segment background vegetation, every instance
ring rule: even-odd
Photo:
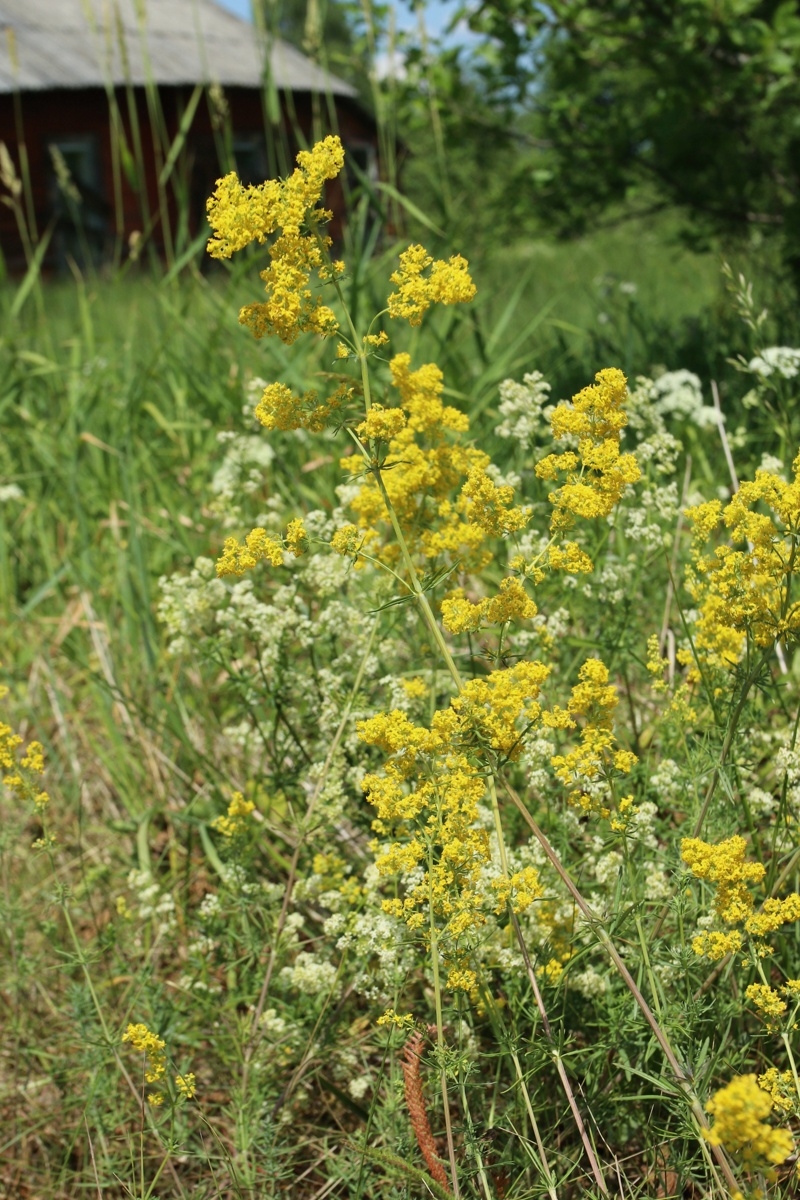
[[[360,693],[355,685],[365,629],[379,607],[352,578],[342,587],[340,625],[302,639],[282,631],[263,671],[250,639],[217,650],[199,612],[184,645],[164,609],[164,577],[182,579],[248,521],[336,508],[340,449],[329,433],[267,436],[252,424],[253,379],[280,379],[301,390],[334,367],[323,344],[256,342],[236,323],[239,306],[253,299],[257,255],[215,271],[187,243],[161,271],[126,261],[115,272],[76,266],[67,278],[43,279],[34,245],[26,278],[5,280],[0,291],[0,661],[9,690],[2,719],[44,743],[56,849],[51,859],[30,849],[42,826],[7,793],[0,802],[2,984],[0,1190],[13,1197],[419,1197],[432,1191],[410,1124],[400,1060],[403,1038],[374,1025],[380,1005],[367,987],[353,988],[325,930],[333,885],[315,856],[334,847],[354,880],[367,868],[370,815],[358,786],[356,743],[347,742],[336,782],[347,805],[311,837],[301,810],[331,728],[317,693],[338,672],[335,712],[362,715],[387,702],[387,679],[423,669],[392,657],[408,638],[402,607],[380,611],[377,658]],[[793,381],[764,381],[742,369],[766,345],[798,346],[796,278],[796,6],[697,0],[673,5],[483,4],[468,16],[480,40],[452,49],[415,34],[403,39],[404,78],[377,78],[389,25],[386,11],[337,5],[265,10],[264,19],[342,74],[355,57],[388,154],[382,186],[356,181],[345,245],[348,303],[360,315],[381,309],[398,251],[410,240],[469,257],[479,295],[470,309],[442,312],[396,347],[443,368],[447,400],[469,413],[476,442],[529,485],[545,434],[529,447],[497,435],[501,381],[540,370],[557,400],[568,398],[606,365],[655,380],[670,371],[696,372],[707,407],[717,386],[735,467],[747,479],[769,453],[789,466],[800,440]],[[662,521],[663,547],[647,555],[619,529],[602,542],[602,564],[625,572],[565,601],[553,590],[539,606],[550,615],[568,602],[573,617],[552,652],[566,687],[589,652],[607,656],[626,700],[625,733],[643,760],[636,793],[657,805],[654,855],[670,886],[689,887],[677,858],[678,830],[693,826],[729,727],[708,705],[688,733],[665,719],[646,682],[646,639],[661,626],[670,570],[677,581],[688,547],[674,519]],[[556,1040],[612,1194],[671,1197],[722,1194],[650,1037],[624,989],[583,945],[573,966],[610,980],[596,995],[564,985],[546,993]],[[526,1100],[513,1081],[516,1054],[552,1159],[558,1196],[599,1195],[523,978],[510,972],[501,985],[502,1013],[450,1013],[463,1193],[515,1197],[547,1195]],[[710,898],[696,893],[680,903],[658,966],[660,1014],[705,1097],[738,1072],[783,1066],[781,1046],[744,1005],[730,970],[716,987],[687,947]],[[784,892],[797,886],[795,843],[758,841],[759,823],[796,822],[768,733],[794,729],[799,668],[793,656],[748,696],[707,836],[746,832]],[[627,884],[598,866],[617,846],[569,825],[550,798],[540,808],[642,980],[640,933],[660,925],[663,899],[643,898],[654,858],[640,854]],[[197,1073],[198,1101],[150,1111],[121,1033],[128,1021],[146,1023],[166,1038],[171,1069]],[[688,411],[670,417],[669,431],[683,443],[674,478],[682,498],[728,496],[732,484],[717,426],[702,427]],[[237,789],[258,804],[257,835],[231,849],[214,827]],[[425,1050],[426,1098],[437,1138],[444,1126],[433,1056]],[[319,620],[312,581],[289,599],[303,618]],[[798,975],[795,927],[778,947],[783,975]],[[347,953],[367,975],[378,952],[365,935]],[[281,909],[295,851],[307,887]],[[752,1184],[794,1196],[791,1167]],[[419,974],[407,986],[420,1013],[430,1004],[430,984]],[[259,580],[263,600],[286,605],[288,583]],[[552,930],[536,943],[537,967],[557,950]],[[773,812],[750,801],[756,787],[783,799]],[[666,613],[679,639],[685,592]],[[316,956],[317,979],[302,981],[303,955]]]

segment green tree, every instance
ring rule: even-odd
[[[564,233],[579,233],[614,204],[624,200],[684,206],[696,235],[739,235],[755,230],[779,239],[782,255],[800,282],[800,17],[796,0],[558,0],[484,0],[468,14],[472,30],[486,35],[491,57],[480,51],[488,106],[513,112],[516,127],[533,135],[545,148],[527,159],[515,186],[525,188],[527,205],[546,217],[548,228]]]

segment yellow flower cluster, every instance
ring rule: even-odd
[[[27,752],[20,757],[17,750],[23,743],[22,737],[14,732],[10,725],[0,721],[0,771],[4,772],[2,779],[3,784],[14,793],[19,801],[24,804],[32,804],[36,812],[41,814],[49,803],[49,794],[40,787],[37,777],[44,773],[44,760],[42,743],[33,740],[28,746]],[[0,684],[0,701],[8,694],[8,688]]]
[[[266,387],[255,410],[255,416],[265,428],[286,431],[304,428],[312,432],[320,432],[347,407],[356,392],[348,383],[341,383],[326,400],[321,400],[315,390],[308,390],[302,397],[294,394],[288,386],[274,382]]]
[[[661,692],[666,690],[667,684],[663,677],[664,673],[669,665],[669,660],[661,654],[658,634],[654,634],[647,640],[647,655],[646,668],[653,678],[652,685],[654,691]]]
[[[779,992],[765,984],[754,983],[748,986],[745,992],[746,999],[750,1001],[756,1009],[766,1020],[768,1029],[772,1030],[777,1028],[781,1019],[787,1010],[786,1002],[782,1000]]]
[[[508,621],[529,619],[537,615],[537,606],[527,595],[521,581],[513,576],[502,580],[498,593],[494,597],[485,598],[478,602],[472,602],[465,597],[462,589],[455,589],[441,603],[442,623],[447,630],[454,634],[476,631],[483,625],[505,625]]]
[[[129,1042],[134,1049],[144,1055],[144,1077],[147,1083],[152,1084],[160,1082],[166,1073],[165,1041],[149,1030],[145,1024],[135,1024],[129,1024],[121,1039],[123,1043]],[[151,1092],[148,1096],[148,1101],[153,1107],[163,1103],[163,1095]]]
[[[360,423],[357,427],[358,436],[363,440],[373,440],[390,441],[398,435],[405,427],[407,423],[406,415],[401,408],[386,409],[378,404],[373,404],[367,414],[365,421]]]
[[[466,746],[479,748],[484,752],[489,749],[503,760],[516,761],[521,753],[526,735],[546,717],[538,699],[551,669],[538,661],[522,661],[509,668],[490,672],[487,676],[474,678],[465,683],[459,695],[451,699],[451,711],[459,717],[457,726],[453,725],[453,734]]]
[[[543,480],[557,480],[560,474],[566,473],[565,482],[548,497],[554,508],[550,526],[553,532],[567,530],[573,526],[575,517],[589,518],[608,516],[629,485],[640,479],[641,472],[634,456],[620,453],[620,433],[628,419],[624,407],[627,396],[626,378],[617,368],[609,368],[596,373],[596,383],[585,388],[573,397],[572,402],[559,404],[551,413],[551,430],[556,441],[567,437],[578,439],[577,450],[547,456],[536,465],[536,474]]]
[[[797,552],[800,529],[800,454],[794,461],[791,483],[767,471],[757,470],[754,481],[744,482],[726,508],[717,499],[685,510],[693,526],[693,562],[687,570],[687,587],[699,610],[694,637],[696,652],[712,667],[731,667],[739,661],[749,638],[757,647],[770,648],[776,641],[791,642],[800,633],[800,601],[791,599],[792,576],[798,571]],[[706,553],[706,543],[724,524],[733,543],[747,543],[744,549],[722,544],[712,553]],[[682,653],[682,661],[689,663],[689,654]]]
[[[544,896],[544,891],[535,868],[528,866],[510,876],[501,876],[493,880],[491,885],[497,894],[497,905],[494,911],[499,914],[507,910],[509,903],[514,913],[519,914],[525,911],[536,900]]]
[[[747,862],[745,839],[737,835],[714,845],[697,838],[683,839],[681,846],[681,857],[697,878],[707,879],[716,885],[714,908],[717,915],[727,925],[741,925],[746,933],[756,938],[755,948],[762,957],[773,949],[760,940],[783,925],[800,919],[800,895],[793,893],[784,899],[768,898],[757,912],[749,885],[761,882],[765,874],[764,864]],[[743,932],[737,928],[726,931],[705,931],[693,939],[693,949],[696,954],[714,960],[741,949],[744,943]]]
[[[330,544],[334,551],[345,557],[350,557],[357,559],[358,553],[365,543],[366,535],[353,524],[346,524],[334,532]],[[363,558],[360,565],[363,565]]]
[[[247,827],[247,817],[255,810],[255,803],[245,799],[241,792],[234,792],[228,807],[226,815],[215,818],[211,823],[212,828],[228,838],[233,838],[244,832]]]
[[[261,273],[268,301],[243,307],[239,321],[249,326],[257,338],[272,333],[289,345],[305,330],[328,336],[336,333],[338,325],[331,309],[312,296],[308,281],[314,270],[324,282],[331,270],[341,274],[343,263],[328,269],[324,255],[332,239],[321,235],[318,228],[331,217],[328,211],[318,207],[326,181],[335,178],[343,168],[344,152],[339,137],[330,136],[297,156],[298,167],[286,181],[268,181],[261,185],[244,187],[233,172],[217,182],[216,190],[207,203],[208,220],[215,234],[208,243],[208,252],[215,258],[228,258],[254,241],[263,244],[280,229],[280,233],[268,249],[272,264]]]
[[[410,1032],[415,1028],[415,1020],[412,1014],[398,1014],[393,1008],[389,1008],[378,1018],[376,1022],[378,1026],[390,1026]]]
[[[448,708],[435,711],[429,727],[415,725],[403,711],[381,713],[357,723],[361,740],[382,750],[388,756],[382,773],[367,774],[362,785],[377,814],[372,827],[384,841],[375,863],[380,874],[405,876],[405,896],[383,900],[384,910],[404,920],[410,929],[424,929],[432,913],[442,924],[442,939],[447,949],[448,987],[470,991],[475,984],[475,973],[469,966],[470,934],[485,923],[484,901],[478,889],[490,860],[487,831],[477,827],[478,807],[485,793],[486,756],[516,758],[521,751],[526,730],[541,722],[540,690],[550,670],[541,663],[523,663],[467,682]],[[491,881],[500,908],[509,901],[520,912],[542,894],[535,869],[529,868]]]
[[[175,1079],[176,1087],[180,1095],[186,1099],[193,1099],[196,1093],[196,1078],[194,1074],[190,1072],[185,1075],[176,1075]]]
[[[554,728],[576,728],[578,718],[584,718],[580,744],[566,754],[554,756],[551,761],[557,775],[571,791],[568,797],[569,802],[587,812],[595,812],[604,817],[611,816],[610,791],[602,793],[600,798],[589,785],[598,780],[611,780],[613,772],[628,774],[639,759],[632,752],[617,748],[612,717],[619,701],[615,687],[609,683],[609,671],[600,659],[591,658],[584,663],[579,672],[579,683],[574,687],[566,710],[556,708],[544,714],[544,723]],[[622,829],[632,814],[632,801],[627,797],[619,805]]]
[[[769,1094],[771,1098],[773,1111],[782,1114],[792,1113],[796,1114],[798,1110],[798,1095],[792,1072],[788,1070],[780,1073],[775,1067],[769,1069],[758,1077],[758,1084],[761,1089]]]
[[[390,317],[407,319],[411,326],[419,326],[425,312],[434,302],[447,305],[472,301],[476,293],[476,289],[469,275],[467,261],[459,255],[451,257],[449,261],[436,260],[420,245],[412,245],[400,255],[400,268],[389,277],[398,290],[388,297],[387,304]]]
[[[594,564],[592,560],[575,542],[567,540],[561,546],[551,545],[548,549],[548,560],[550,568],[554,570],[561,570],[569,574],[591,573],[594,569]]]
[[[166,1075],[166,1064],[165,1041],[142,1023],[135,1024],[129,1023],[121,1039],[123,1043],[130,1043],[133,1049],[144,1056],[144,1078],[147,1083],[154,1084],[160,1083]],[[187,1099],[193,1098],[196,1092],[196,1079],[193,1073],[175,1076],[175,1082],[179,1095]],[[150,1093],[147,1098],[152,1107],[163,1104],[164,1096],[160,1093]]]
[[[365,438],[378,437],[387,444],[381,467],[383,484],[410,550],[429,560],[443,555],[459,559],[466,569],[480,569],[493,558],[487,539],[504,537],[527,524],[527,512],[513,505],[513,489],[495,484],[485,472],[490,463],[488,455],[464,442],[470,426],[466,414],[442,402],[443,376],[436,364],[426,364],[412,372],[408,353],[399,354],[389,362],[392,380],[400,398],[396,409],[373,405],[358,433]],[[363,461],[353,456],[342,459],[342,468],[361,477],[359,489],[350,506],[362,536],[362,545],[372,547],[381,561],[396,562],[400,554],[393,535],[381,536],[381,524],[387,522],[386,501],[374,474],[363,475]]]
[[[223,547],[223,552],[216,564],[217,576],[234,575],[240,576],[264,559],[276,567],[283,565],[285,550],[298,557],[305,553],[308,545],[307,536],[302,520],[296,517],[288,525],[282,542],[270,537],[263,528],[255,528],[247,536],[244,543],[240,543],[235,537],[226,538]]]
[[[759,1087],[759,1083],[754,1073],[737,1077],[717,1092],[706,1104],[706,1111],[714,1117],[714,1125],[705,1135],[712,1145],[721,1146],[739,1158],[746,1167],[759,1167],[765,1163],[778,1164],[784,1161],[793,1150],[793,1141],[790,1131],[772,1128],[767,1122],[774,1103],[769,1093]]]
[[[504,537],[523,528],[528,520],[528,514],[522,509],[513,506],[513,490],[509,485],[496,485],[486,472],[476,467],[469,471],[466,483],[463,485],[461,494],[471,501],[468,510],[469,519],[490,537]]]

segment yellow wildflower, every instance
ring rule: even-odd
[[[565,541],[562,546],[550,546],[548,552],[548,561],[552,570],[559,570],[572,574],[591,573],[594,569],[594,564],[591,558],[573,541]]]
[[[767,985],[755,983],[747,987],[745,994],[746,997],[766,1020],[768,1029],[774,1030],[787,1010],[787,1005],[780,997],[779,993]]]
[[[241,792],[234,792],[228,807],[226,815],[215,818],[211,823],[211,827],[227,838],[232,838],[245,831],[247,827],[246,819],[255,809],[255,803],[245,799]]]
[[[653,678],[652,685],[655,692],[665,691],[667,685],[663,677],[664,671],[669,667],[669,660],[663,657],[660,650],[658,634],[652,634],[648,640],[647,645],[647,656],[646,668]]]
[[[735,929],[727,932],[713,931],[704,931],[699,935],[693,938],[692,945],[693,952],[699,957],[705,957],[712,961],[718,961],[728,954],[737,953],[743,947],[743,939],[741,933]]]
[[[428,686],[422,677],[414,677],[402,680],[402,687],[409,699],[422,699],[428,694]]]
[[[497,903],[495,911],[498,915],[505,910],[510,902],[514,913],[518,914],[523,912],[536,900],[543,896],[544,890],[539,880],[538,872],[534,868],[529,866],[518,872],[513,873],[510,877],[505,875],[500,876],[491,881],[491,886],[497,894]]]
[[[413,1031],[415,1024],[415,1020],[412,1014],[399,1014],[392,1008],[388,1008],[381,1016],[377,1018],[376,1024],[380,1026],[386,1026],[388,1025],[408,1031]]]
[[[562,964],[555,958],[551,958],[544,966],[540,972],[551,986],[556,986],[563,974],[564,969]]]
[[[496,485],[485,471],[474,467],[468,472],[467,480],[462,488],[462,495],[471,501],[468,510],[469,519],[476,524],[489,536],[504,537],[523,528],[529,519],[528,513],[521,508],[513,507],[513,490],[509,485]]]
[[[34,777],[43,775],[45,766],[42,743],[36,741],[30,742],[26,752],[17,760],[18,749],[23,743],[22,737],[15,733],[10,725],[0,722],[0,770],[6,772],[1,778],[4,786],[14,793],[19,801],[24,804],[31,804],[38,814],[42,814],[49,804],[49,794],[39,786],[38,780]],[[7,694],[8,689],[3,686],[0,690],[0,698]]]
[[[354,393],[352,387],[345,383],[340,384],[326,400],[320,400],[317,392],[312,389],[300,396],[295,395],[288,386],[274,382],[266,387],[255,410],[256,417],[265,428],[283,431],[295,430],[302,427],[312,432],[321,432],[338,412],[348,404]]]
[[[774,1128],[765,1122],[772,1110],[771,1096],[761,1089],[754,1074],[740,1076],[714,1094],[706,1105],[706,1109],[714,1118],[714,1125],[703,1134],[712,1145],[721,1146],[739,1158],[746,1167],[757,1166],[764,1162],[778,1164],[784,1161],[793,1150],[793,1140],[789,1131]]]
[[[576,516],[590,518],[608,516],[629,485],[640,479],[641,472],[634,456],[620,453],[620,432],[628,422],[624,406],[627,394],[625,376],[616,367],[597,372],[596,383],[584,389],[573,397],[572,402],[559,404],[551,413],[551,428],[555,439],[572,436],[579,438],[577,451],[547,456],[536,466],[536,475],[545,480],[556,480],[561,473],[566,473],[565,483],[548,497],[554,509],[550,527],[554,531],[570,529]]]
[[[364,542],[364,536],[354,524],[347,524],[334,532],[331,541],[332,548],[338,553],[345,557],[355,557]]]
[[[249,326],[256,337],[273,334],[289,345],[305,330],[329,336],[339,329],[332,310],[313,297],[309,285],[311,273],[316,271],[323,282],[331,275],[323,256],[331,238],[318,234],[319,227],[331,217],[329,211],[318,207],[326,181],[338,176],[344,162],[344,152],[339,137],[330,136],[297,156],[297,169],[285,181],[268,181],[260,186],[244,187],[233,173],[218,181],[216,190],[207,203],[208,218],[215,235],[207,244],[211,256],[225,259],[254,241],[262,244],[273,234],[281,231],[269,247],[270,266],[261,273],[267,295],[267,302],[245,306],[240,313],[240,322]]]
[[[193,1072],[185,1075],[176,1075],[175,1080],[176,1087],[181,1096],[187,1099],[193,1099],[196,1093],[196,1078]]]
[[[388,441],[396,437],[405,426],[407,422],[406,414],[400,408],[386,409],[376,403],[371,406],[366,416],[365,421],[360,423],[357,429],[358,436],[363,440],[370,439]]]
[[[447,985],[449,989],[454,991],[458,990],[471,991],[477,986],[477,976],[474,970],[457,967],[455,967],[449,971],[447,979]]]
[[[749,863],[745,861],[746,841],[737,835],[715,845],[710,844],[696,838],[683,839],[681,843],[681,857],[697,878],[707,879],[716,884],[715,911],[727,923],[736,923],[749,917],[753,909],[753,899],[748,889],[747,884],[760,882],[765,874],[765,867],[759,863]]]
[[[789,1113],[796,1113],[798,1108],[798,1096],[792,1072],[789,1070],[782,1072],[773,1067],[757,1077],[759,1088],[771,1096],[773,1111],[783,1115]]]
[[[155,1083],[162,1079],[166,1071],[165,1041],[149,1030],[145,1024],[138,1024],[128,1024],[127,1028],[121,1039],[123,1043],[129,1042],[134,1049],[144,1055],[145,1079],[147,1083]]]
[[[534,602],[528,597],[522,584],[517,578],[509,577],[502,581],[497,596],[474,603],[464,598],[462,589],[456,589],[443,600],[441,606],[443,625],[453,634],[477,630],[482,624],[504,624],[513,619],[528,619],[536,616],[538,610]]]
[[[256,528],[248,534],[243,545],[234,537],[225,538],[223,552],[216,564],[216,572],[218,576],[233,574],[239,576],[262,560],[267,560],[275,567],[283,565],[283,549],[279,542],[268,536],[264,529]]]
[[[287,549],[296,557],[300,557],[306,552],[308,544],[307,534],[302,519],[296,518],[291,521],[287,527],[284,539]]]
[[[412,326],[419,326],[424,314],[432,303],[450,304],[468,302],[473,299],[476,291],[468,272],[468,263],[461,255],[452,256],[448,262],[434,260],[421,245],[412,245],[400,255],[400,268],[391,275],[391,281],[399,289],[388,297],[387,304],[390,317],[407,319]]]
[[[792,481],[763,470],[757,471],[753,481],[744,481],[726,508],[717,500],[685,510],[693,526],[693,561],[687,569],[687,587],[698,608],[694,640],[697,653],[713,667],[730,668],[739,661],[749,638],[759,648],[769,648],[777,641],[790,641],[800,635],[800,603],[792,597],[792,576],[798,571],[797,542],[800,519],[800,455],[794,460]],[[720,545],[712,554],[705,553],[705,543],[724,523],[734,545]],[[744,549],[735,549],[735,543],[747,543]]]
[[[587,812],[595,812],[608,817],[611,811],[607,802],[585,787],[588,783],[608,776],[612,769],[627,775],[639,759],[631,752],[617,748],[613,727],[613,715],[619,701],[615,687],[609,683],[609,671],[601,660],[592,658],[585,662],[579,671],[579,683],[573,687],[566,713],[557,709],[544,714],[544,722],[552,727],[568,728],[576,724],[575,717],[585,718],[579,746],[565,754],[553,756],[551,762],[559,779],[573,789],[568,798],[569,802]]]

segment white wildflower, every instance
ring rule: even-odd
[[[366,1074],[362,1074],[351,1079],[348,1084],[348,1091],[352,1098],[356,1100],[361,1100],[366,1094],[372,1086],[372,1081],[370,1076]]]
[[[337,970],[333,964],[321,960],[314,955],[303,951],[298,954],[293,966],[282,968],[281,978],[290,986],[309,996],[314,996],[332,991],[336,980]]]
[[[605,976],[601,975],[591,966],[579,972],[570,972],[568,978],[570,986],[587,998],[591,999],[602,995],[606,992],[608,984]]]
[[[784,464],[782,460],[770,454],[765,452],[762,456],[759,469],[775,475],[782,475],[784,468]]]
[[[795,348],[772,346],[764,349],[748,363],[748,367],[751,372],[765,378],[776,375],[784,379],[790,379],[796,377],[800,371],[800,350]]]
[[[551,388],[539,371],[533,371],[525,375],[521,383],[508,379],[501,383],[499,389],[501,401],[499,407],[500,414],[504,419],[494,430],[499,436],[517,441],[523,449],[528,449],[538,434],[544,430],[550,411],[546,407]]]
[[[712,427],[720,423],[720,416],[714,406],[707,406],[703,402],[701,381],[697,375],[685,369],[664,373],[654,382],[652,394],[656,412],[663,416],[670,415],[690,421],[700,428]]]

